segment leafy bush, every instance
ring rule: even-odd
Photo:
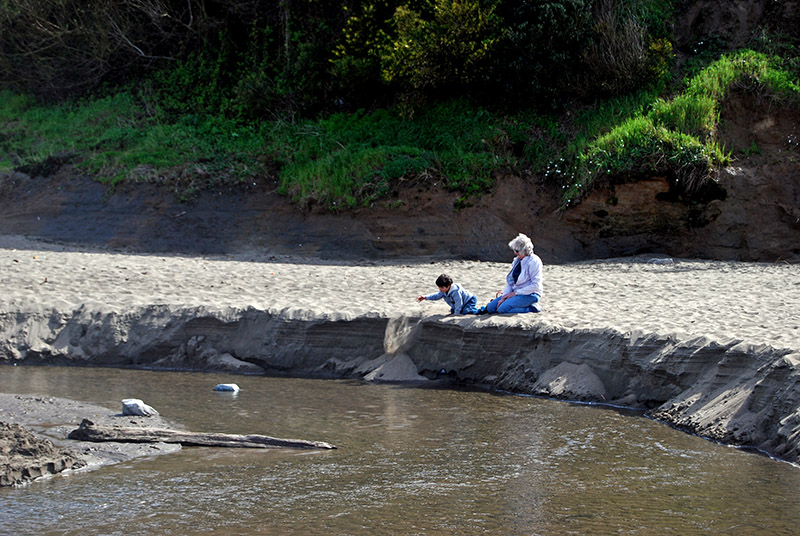
[[[632,2],[624,0],[596,0],[593,9],[594,13],[590,45],[582,50],[582,62],[571,76],[570,86],[582,98],[629,93],[643,87],[651,86],[667,75],[673,62],[672,46],[668,38],[653,38],[653,29],[647,23],[655,24],[649,17],[649,9],[654,9],[659,2]],[[662,5],[660,11],[667,11],[669,7]]]
[[[334,81],[339,84],[338,90],[339,98],[343,105],[345,98],[350,103],[360,103],[375,96],[382,84],[381,59],[390,53],[392,39],[388,21],[392,19],[393,9],[387,0],[372,2],[364,2],[352,8],[346,4],[343,7],[345,19],[339,40],[333,52],[331,62]]]
[[[423,14],[404,5],[398,7],[393,17],[396,33],[395,40],[382,58],[382,74],[385,81],[398,84],[403,89],[443,91],[448,90],[466,94],[468,86],[482,75],[498,41],[498,20],[494,14],[494,6],[490,4],[486,6],[479,0],[431,0],[432,16],[429,20]]]
[[[184,59],[179,60],[166,69],[155,72],[143,82],[145,87],[144,91],[151,95],[160,111],[173,115],[226,112],[230,98],[229,84],[225,80],[227,76],[227,64],[231,61],[230,52],[224,48],[217,48],[210,45],[197,52],[192,52]],[[220,35],[220,42],[225,43],[224,35]]]
[[[567,73],[575,71],[580,63],[585,44],[589,41],[592,19],[591,0],[552,0],[536,2],[524,2],[520,1],[502,2],[497,9],[504,31],[496,56],[497,60],[487,75],[495,83],[487,82],[488,87],[498,87],[506,99],[510,99],[515,103],[530,103],[532,99],[544,99],[548,102],[558,101],[557,95],[567,86]]]

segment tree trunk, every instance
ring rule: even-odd
[[[79,427],[68,435],[68,439],[97,442],[168,443],[177,443],[186,446],[236,447],[241,448],[273,448],[334,449],[338,447],[324,442],[275,438],[262,435],[245,435],[218,433],[186,432],[177,430],[110,426],[99,426],[85,418]]]

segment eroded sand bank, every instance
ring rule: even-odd
[[[371,380],[410,381],[444,378],[512,391],[643,408],[666,422],[728,443],[757,447],[786,460],[797,461],[800,449],[800,265],[634,258],[565,265],[546,264],[543,313],[511,316],[449,317],[444,302],[415,303],[416,296],[435,291],[434,278],[444,271],[486,303],[501,287],[508,264],[459,261],[332,263],[295,258],[266,258],[256,255],[227,258],[132,255],[109,251],[89,251],[6,236],[0,238],[0,358],[7,362],[104,364],[332,377],[364,377]]]

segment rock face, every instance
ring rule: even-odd
[[[164,329],[154,329],[149,308],[116,313],[99,313],[69,318],[58,324],[49,323],[47,315],[19,312],[13,328],[41,336],[25,351],[23,363],[135,365],[151,368],[228,371],[219,361],[203,361],[200,354],[186,352],[186,341],[202,336],[207,346],[269,374],[330,378],[364,378],[375,381],[424,381],[433,379],[478,385],[506,391],[646,409],[652,416],[683,429],[730,444],[758,448],[791,462],[800,459],[800,356],[789,349],[747,345],[738,341],[718,342],[702,337],[689,340],[635,332],[622,333],[609,329],[558,329],[538,323],[509,324],[493,317],[359,317],[349,320],[289,316],[255,310],[184,308],[174,311]],[[62,332],[73,333],[70,354],[58,342]],[[88,328],[97,322],[114,328],[93,332]],[[140,336],[121,341],[116,334],[137,332]]]
[[[13,486],[23,484],[45,476],[57,474],[68,469],[79,469],[87,464],[68,450],[56,448],[49,440],[37,438],[34,434],[18,424],[0,423],[0,486]]]

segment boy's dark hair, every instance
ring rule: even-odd
[[[437,277],[435,284],[439,287],[449,287],[453,282],[452,278],[448,275],[446,274],[442,274]]]

